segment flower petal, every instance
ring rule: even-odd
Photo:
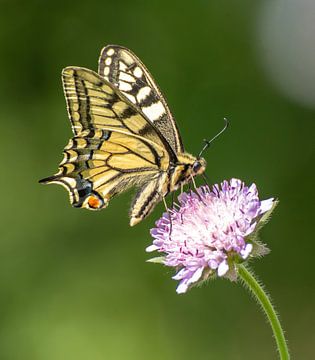
[[[188,289],[187,280],[184,280],[180,282],[176,289],[176,292],[179,294],[185,293]]]
[[[188,271],[186,268],[182,268],[177,274],[172,277],[172,279],[177,280],[179,280],[183,279]]]
[[[243,250],[240,251],[240,253],[243,259],[246,259],[249,255],[251,252],[253,248],[253,245],[250,243],[248,243]]]
[[[223,260],[225,261],[221,262],[219,266],[218,267],[218,268],[217,272],[219,277],[221,277],[225,275],[228,271],[229,270],[229,266],[226,260]]]
[[[152,252],[159,249],[159,247],[153,244],[149,246],[144,250],[147,252]]]
[[[202,275],[204,268],[202,267],[200,268],[198,268],[193,274],[190,278],[189,280],[189,284],[193,283],[199,280]]]
[[[269,198],[271,199],[264,200],[260,202],[260,207],[261,213],[264,213],[268,211],[272,208],[274,202],[274,198]]]

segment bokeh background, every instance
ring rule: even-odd
[[[281,201],[271,221],[261,234],[273,252],[252,264],[255,271],[266,285],[280,313],[294,359],[313,359],[315,339],[314,282],[314,151],[315,95],[315,2],[310,0],[291,1],[206,1],[134,1],[95,0],[85,1],[1,0],[0,24],[1,168],[0,307],[0,360],[29,360],[204,359],[228,360],[249,359],[277,359],[270,329],[258,307],[242,287],[225,280],[218,280],[181,296],[175,294],[176,284],[169,269],[145,262],[149,255],[143,250],[151,243],[149,230],[164,209],[160,205],[148,219],[134,228],[128,226],[128,211],[131,192],[116,198],[106,210],[96,213],[71,208],[66,192],[59,186],[41,186],[36,181],[55,172],[64,146],[71,135],[60,78],[62,68],[72,64],[96,70],[99,51],[106,44],[120,44],[132,49],[150,69],[166,96],[180,128],[187,150],[195,154],[201,149],[203,137],[212,137],[222,126],[225,115],[232,122],[229,129],[207,152],[208,174],[213,183],[234,177],[258,184],[262,198],[276,196]]]

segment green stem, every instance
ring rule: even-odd
[[[262,287],[258,282],[250,271],[243,265],[238,265],[238,273],[244,285],[250,290],[262,307],[272,328],[274,336],[276,341],[279,354],[281,360],[289,360],[290,358],[288,349],[283,330],[276,312],[268,296]]]

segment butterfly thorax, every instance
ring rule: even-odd
[[[205,171],[206,165],[206,161],[202,158],[197,158],[192,155],[188,153],[182,153],[177,155],[178,162],[170,170],[170,176],[169,191],[171,192],[178,189],[180,186],[185,184],[191,181],[194,176],[201,174]]]

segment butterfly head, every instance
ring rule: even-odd
[[[173,191],[177,189],[182,185],[191,181],[192,177],[202,174],[206,168],[206,163],[205,159],[193,156],[187,153],[178,154],[178,162],[173,169],[171,173],[170,182],[170,190]]]
[[[204,158],[200,157],[196,157],[190,154],[186,153],[181,153],[183,154],[178,154],[178,162],[177,167],[184,175],[185,173],[185,177],[189,178],[192,176],[194,176],[202,174],[205,170],[206,166],[206,162]]]
[[[198,175],[203,174],[206,168],[206,162],[204,158],[197,158],[192,165],[192,175],[194,176]]]

